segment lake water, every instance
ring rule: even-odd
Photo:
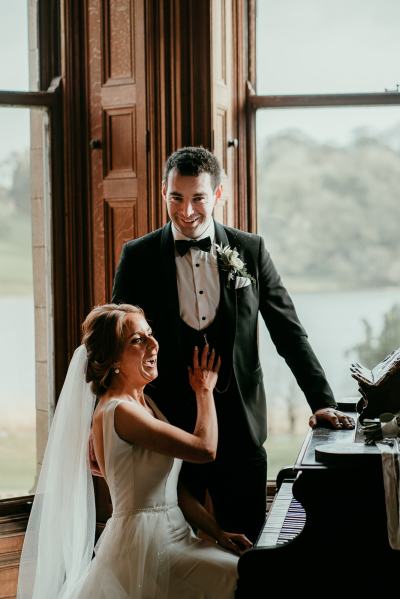
[[[0,429],[17,420],[25,424],[34,426],[35,420],[35,366],[34,355],[35,351],[34,334],[34,308],[33,297],[19,296],[0,297]]]
[[[358,359],[355,354],[345,355],[356,344],[364,340],[365,335],[362,319],[366,319],[370,324],[376,336],[382,331],[384,314],[396,303],[400,303],[400,289],[389,289],[368,289],[357,291],[318,293],[299,293],[292,296],[298,315],[309,336],[309,340],[325,371],[336,398],[358,395],[356,381],[350,376],[349,365]],[[269,412],[282,406],[289,395],[294,396],[296,401],[300,398],[299,405],[308,410],[304,397],[298,389],[295,380],[283,359],[278,355],[261,318],[260,322],[260,351],[268,400]]]
[[[343,292],[291,294],[299,316],[308,333],[311,344],[322,364],[337,398],[357,394],[357,384],[350,376],[349,365],[355,358],[344,353],[364,338],[363,318],[368,320],[376,334],[381,331],[384,313],[394,304],[400,302],[400,289],[370,289],[367,290]],[[34,422],[35,373],[34,364],[34,316],[33,297],[1,297],[0,302],[0,426],[11,419]],[[291,374],[284,361],[277,353],[270,340],[262,319],[260,319],[260,350],[268,399],[269,412],[283,408],[287,395],[300,396],[299,405],[307,409],[307,404],[297,390]]]

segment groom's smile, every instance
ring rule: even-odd
[[[171,220],[179,231],[185,236],[189,238],[196,239],[201,236],[208,226],[212,217],[213,210],[216,203],[220,198],[222,193],[222,188],[219,184],[214,191],[212,187],[210,174],[205,172],[201,173],[197,176],[188,176],[180,174],[175,167],[169,174],[167,181],[163,183],[162,194],[166,202],[168,214]]]

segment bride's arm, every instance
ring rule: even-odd
[[[217,420],[213,396],[213,392],[217,379],[220,366],[220,358],[216,359],[214,350],[208,355],[209,347],[205,345],[199,362],[198,349],[194,348],[193,368],[189,369],[189,381],[196,395],[197,407],[197,416],[195,428],[192,434],[177,427],[153,417],[139,404],[134,401],[129,402],[125,401],[119,403],[115,410],[114,424],[117,434],[125,441],[153,451],[188,461],[201,463],[215,460],[218,436]]]
[[[221,546],[239,555],[252,546],[252,544],[244,534],[227,532],[221,529],[217,522],[211,513],[207,511],[203,505],[189,492],[182,482],[178,483],[178,503],[187,521],[194,527],[201,530],[214,539]]]

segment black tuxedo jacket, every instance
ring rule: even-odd
[[[215,221],[215,242],[235,248],[246,265],[248,273],[256,279],[252,284],[236,290],[226,286],[226,273],[220,268],[220,305],[223,309],[226,325],[226,340],[232,360],[232,366],[246,420],[244,424],[256,442],[261,445],[266,437],[266,403],[261,365],[259,361],[257,339],[257,319],[260,311],[278,352],[287,362],[313,411],[320,408],[337,405],[323,371],[308,341],[307,335],[300,323],[291,300],[277,272],[260,236],[224,226]],[[170,222],[160,229],[125,244],[116,273],[113,291],[113,302],[138,305],[143,309],[160,345],[158,364],[159,370],[157,398],[163,397],[160,407],[171,421],[182,425],[177,415],[182,409],[182,400],[179,394],[180,377],[187,377],[186,365],[182,364],[182,355],[180,349],[180,321],[173,236]]]

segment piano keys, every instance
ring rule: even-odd
[[[281,545],[294,539],[303,530],[306,518],[304,509],[298,501],[294,498],[292,493],[293,481],[288,480],[284,480],[278,490],[266,519],[265,525],[256,543],[257,548],[273,547],[276,545]]]

